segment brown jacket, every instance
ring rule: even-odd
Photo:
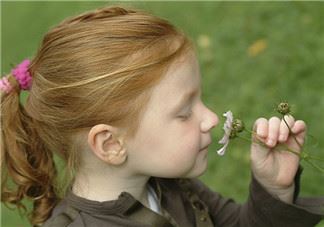
[[[43,226],[48,227],[119,227],[123,226],[132,227],[206,227],[214,226],[221,227],[306,227],[315,226],[324,216],[324,197],[297,199],[299,187],[298,178],[296,184],[295,203],[291,205],[284,203],[268,194],[257,181],[253,177],[250,187],[250,195],[247,202],[242,205],[236,204],[233,200],[221,197],[219,194],[208,189],[203,183],[196,179],[187,180],[181,179],[171,179],[151,178],[150,183],[152,187],[156,190],[162,210],[162,216],[145,207],[128,193],[122,192],[117,200],[103,202],[91,201],[77,196],[69,192],[67,195],[55,209],[51,217]]]

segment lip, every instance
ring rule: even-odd
[[[201,149],[199,150],[202,151],[208,148],[210,144],[211,143],[208,144],[204,147]]]

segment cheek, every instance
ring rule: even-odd
[[[131,158],[133,168],[142,173],[159,177],[177,177],[182,175],[191,169],[193,165],[195,165],[198,155],[200,146],[200,132],[196,125],[184,124],[182,125],[177,124],[177,127],[159,127],[159,130],[151,130],[150,133],[143,134],[135,140],[137,141],[132,148],[133,153]]]
[[[171,155],[175,158],[182,156],[189,155],[198,151],[200,147],[200,130],[198,124],[195,124],[195,122],[189,123],[181,123],[177,122],[172,125],[167,126],[161,125],[158,130],[152,131],[149,136],[145,137],[145,141],[144,142],[146,147],[152,150],[160,150],[156,152],[160,152]]]
[[[196,161],[200,146],[199,139],[199,134],[194,131],[188,131],[182,134],[182,136],[176,137],[169,137],[169,140],[165,143],[161,145],[161,149],[157,150],[156,155],[161,157],[159,160],[159,162],[163,163],[166,168],[175,172],[180,171],[186,171],[193,166]]]
[[[175,162],[179,162],[182,160],[190,160],[199,150],[199,138],[191,132],[191,136],[187,131],[186,135],[178,136],[174,134],[170,134],[169,136],[164,136],[163,139],[154,139],[152,138],[146,142],[144,149],[151,152],[148,155],[153,159],[158,159],[162,161],[161,159]]]
[[[163,145],[170,146],[171,146],[175,152],[175,155],[180,156],[184,156],[189,155],[189,156],[195,153],[199,150],[200,144],[200,131],[195,127],[191,126],[191,128],[189,124],[186,126],[180,129],[175,133],[171,134],[168,138],[168,143],[167,143]]]

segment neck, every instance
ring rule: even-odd
[[[128,192],[136,199],[146,206],[148,205],[147,198],[147,183],[150,177],[146,176],[136,176],[123,173],[121,171],[109,169],[105,171],[83,171],[76,175],[72,188],[73,193],[79,196],[90,200],[99,201],[103,201],[116,200],[122,192]]]

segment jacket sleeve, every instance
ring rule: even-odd
[[[324,197],[302,198],[298,198],[299,186],[299,180],[301,171],[298,171],[295,180],[296,190],[295,188],[294,203],[292,204],[288,204],[283,202],[269,194],[258,182],[252,175],[252,180],[250,186],[250,194],[246,203],[242,204],[237,204],[233,199],[224,198],[217,193],[212,191],[201,182],[198,180],[194,180],[192,185],[193,189],[198,195],[201,200],[207,205],[211,218],[215,226],[222,227],[222,226],[231,227],[308,227],[315,226],[324,216]]]

